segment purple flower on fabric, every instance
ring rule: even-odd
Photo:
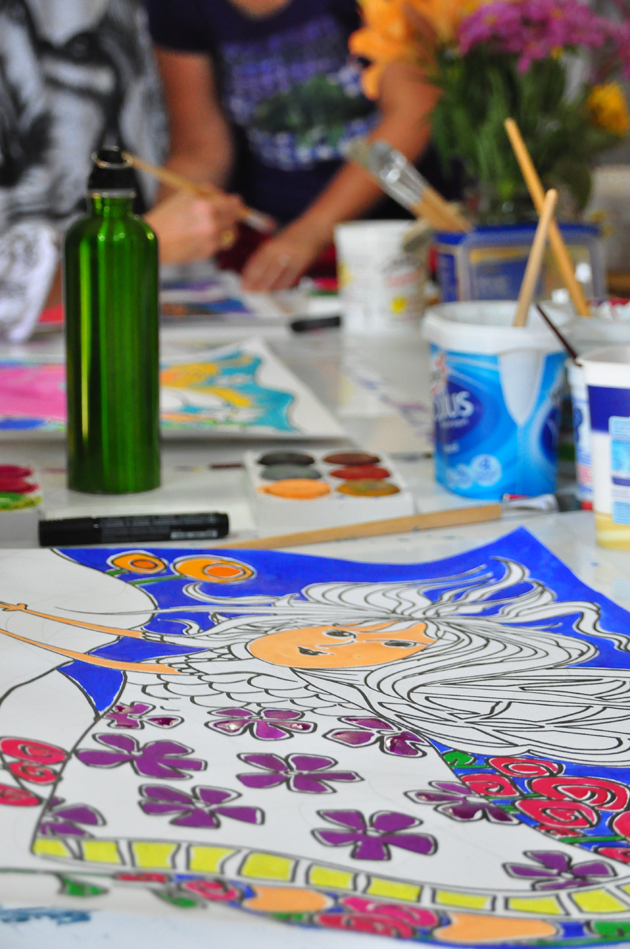
[[[215,787],[196,787],[188,794],[167,786],[144,785],[139,791],[145,799],[139,803],[145,813],[152,816],[175,815],[170,823],[175,825],[199,828],[217,828],[221,826],[220,816],[226,818],[253,824],[262,824],[264,820],[264,812],[257,807],[233,806],[228,804],[241,796],[239,792]]]
[[[336,789],[329,786],[329,782],[356,782],[364,780],[355,772],[330,770],[337,764],[336,759],[323,756],[299,754],[294,754],[283,757],[272,754],[241,754],[239,759],[267,773],[249,773],[237,775],[238,780],[246,786],[255,789],[273,788],[286,784],[289,790],[304,793],[334,793]]]
[[[105,821],[100,813],[92,807],[83,804],[71,805],[66,804],[63,798],[52,798],[39,826],[39,835],[47,837],[63,836],[86,837],[93,836],[80,825],[95,826],[104,826]]]
[[[327,810],[318,812],[319,816],[328,821],[344,828],[343,830],[317,829],[312,832],[316,839],[327,846],[336,847],[352,846],[351,857],[355,859],[374,860],[390,860],[392,846],[423,855],[432,855],[437,849],[437,843],[434,837],[425,833],[408,832],[424,822],[411,816],[397,812],[382,811],[372,814],[367,821],[361,812],[356,810]]]
[[[227,708],[210,712],[220,720],[207,722],[205,726],[230,736],[237,736],[248,732],[258,739],[268,741],[290,739],[295,734],[302,734],[313,732],[316,727],[313,723],[300,721],[304,713],[298,711],[278,709],[266,709],[259,713],[243,708]]]
[[[426,753],[420,746],[427,744],[425,739],[410,731],[401,729],[385,720],[374,717],[359,717],[352,716],[340,718],[340,721],[354,727],[342,729],[335,729],[327,733],[324,737],[350,747],[362,747],[378,743],[381,751],[391,755],[410,757],[423,757]]]
[[[600,884],[615,877],[616,873],[610,865],[600,860],[593,860],[576,863],[565,853],[553,851],[527,851],[523,855],[537,862],[539,866],[512,863],[504,864],[504,868],[510,876],[531,882],[533,889],[542,891],[566,889]]]
[[[142,729],[145,723],[162,728],[170,728],[179,724],[184,720],[180,717],[168,714],[147,715],[156,708],[153,704],[135,703],[127,705],[121,703],[114,706],[104,717],[110,720],[108,723],[110,728],[125,728]]]
[[[138,774],[146,777],[176,779],[184,779],[193,776],[188,772],[205,770],[206,762],[193,758],[187,758],[193,750],[177,742],[165,740],[152,741],[141,746],[134,737],[123,735],[102,734],[94,736],[96,741],[113,750],[81,749],[76,752],[77,758],[84,764],[91,767],[113,768],[128,762]]]
[[[519,820],[498,804],[480,795],[472,793],[468,787],[457,782],[443,781],[431,781],[430,785],[439,790],[435,791],[424,791],[418,790],[405,793],[415,803],[436,805],[435,810],[457,821],[473,821],[485,819],[493,823],[518,824]]]

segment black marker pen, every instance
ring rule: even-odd
[[[39,521],[39,542],[42,547],[72,546],[113,543],[143,543],[151,541],[179,541],[217,539],[225,537],[229,531],[229,519],[226,513],[194,513],[175,515],[152,515],[89,517],[43,520]]]

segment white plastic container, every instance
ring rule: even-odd
[[[593,498],[591,456],[591,436],[588,394],[583,367],[575,363],[572,359],[567,359],[566,365],[572,400],[576,466],[576,472],[578,487],[578,497],[583,507],[591,509]]]
[[[498,500],[505,494],[537,495],[554,491],[557,469],[557,444],[559,413],[564,379],[565,351],[534,308],[530,311],[526,328],[512,327],[516,306],[515,302],[462,302],[437,306],[428,311],[423,324],[423,334],[431,343],[432,390],[435,430],[435,460],[437,480],[456,493],[469,497]],[[548,304],[548,311],[560,326],[567,318]]]
[[[583,368],[568,359],[567,368],[572,400],[576,458],[576,470],[578,486],[578,495],[584,507],[591,507],[593,499],[591,460],[591,442],[588,394]],[[594,317],[588,319],[582,318],[575,319],[565,328],[565,334],[578,353],[613,344],[630,345],[630,321],[624,320],[616,321]],[[600,310],[609,305],[603,304]]]
[[[597,541],[601,546],[630,550],[630,345],[618,346],[590,350],[581,356],[579,362],[583,366],[589,398],[593,492],[593,504],[596,522]]]
[[[338,264],[339,288],[344,330],[357,334],[377,335],[406,330],[417,325],[422,312],[422,290],[424,277],[419,256],[403,250],[403,240],[410,227],[410,221],[358,221],[339,225],[335,230],[335,241]]]

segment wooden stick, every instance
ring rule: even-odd
[[[575,276],[573,263],[557,223],[553,220],[549,234],[550,243],[560,273],[578,315],[588,318],[592,315],[582,287]],[[504,123],[510,141],[537,212],[541,215],[544,198],[544,189],[530,156],[517,124],[513,119],[509,118]]]
[[[458,232],[466,232],[471,230],[472,224],[456,210],[434,189],[427,185],[419,201],[414,207],[414,212],[419,216],[427,217],[435,226],[439,226],[442,230]]]
[[[283,535],[279,535],[251,540],[234,541],[219,545],[222,549],[228,548],[253,549],[271,549],[298,546],[332,541],[410,532],[416,530],[424,530],[499,520],[502,514],[502,507],[500,503],[491,503],[485,505],[445,510],[409,516]]]
[[[528,259],[526,268],[519,295],[513,326],[518,327],[525,326],[540,274],[548,235],[559,193],[554,189],[550,189],[545,196],[542,210]]]
[[[177,190],[182,190],[195,196],[213,199],[224,194],[220,188],[208,183],[203,184],[197,183],[186,177],[169,169],[151,164],[128,152],[122,152],[122,157],[133,166],[153,175],[161,182]],[[251,208],[245,207],[241,216],[242,220],[254,229],[261,233],[273,233],[277,227],[276,222],[268,216]]]

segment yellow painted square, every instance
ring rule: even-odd
[[[369,886],[367,890],[367,894],[409,901],[417,901],[422,891],[420,886],[389,880],[377,878],[372,878]]]
[[[113,840],[83,840],[81,844],[84,860],[99,863],[119,864],[123,863],[120,853],[117,841]]]
[[[615,913],[628,910],[627,905],[623,903],[611,894],[602,889],[600,890],[577,892],[571,895],[572,899],[580,909],[587,912],[600,913]]]
[[[308,878],[310,883],[316,886],[327,887],[350,890],[354,889],[355,878],[353,873],[325,866],[314,865],[310,869]]]
[[[435,902],[439,904],[448,906],[480,910],[489,908],[491,901],[491,897],[480,894],[457,892],[439,890],[435,892]]]
[[[535,897],[529,898],[513,897],[508,899],[508,908],[514,911],[535,913],[545,915],[564,915],[564,911],[559,902],[555,897],[549,896],[547,897]]]
[[[179,846],[179,843],[167,842],[143,841],[132,841],[131,848],[135,866],[148,869],[173,869],[173,858]]]
[[[34,841],[33,851],[37,856],[64,858],[72,858],[73,855],[67,846],[62,840],[43,838],[39,838]]]
[[[197,872],[220,872],[226,859],[235,853],[236,849],[218,847],[195,845],[191,845],[189,849],[188,869]]]
[[[243,876],[267,880],[278,880],[287,882],[292,880],[296,861],[291,859],[272,854],[254,852],[248,855],[240,871]]]

